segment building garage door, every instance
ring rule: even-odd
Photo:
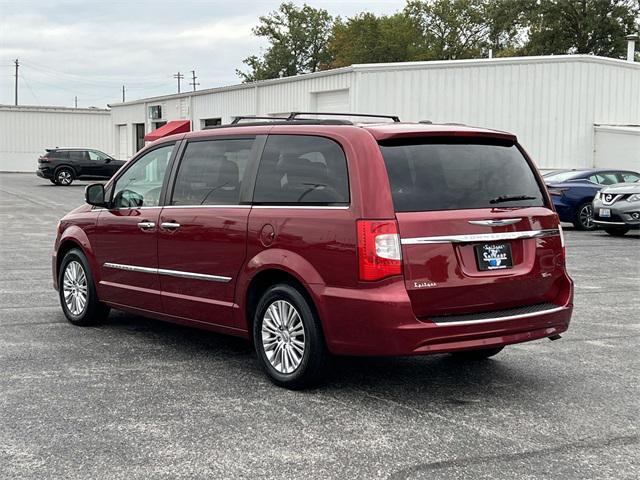
[[[118,151],[117,158],[123,160],[127,160],[128,158],[127,145],[128,147],[127,136],[127,125],[118,125],[117,128],[118,147]]]
[[[315,95],[316,111],[321,112],[350,112],[349,89],[345,89],[343,90],[337,90],[324,92],[320,92],[313,94]]]
[[[634,126],[609,126],[601,125],[595,127],[594,156],[594,163],[595,167],[617,169],[626,169],[636,171],[640,168],[640,127]]]

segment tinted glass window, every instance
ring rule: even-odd
[[[174,145],[168,145],[153,150],[139,158],[117,181],[114,187],[113,203],[115,208],[133,208],[153,206],[158,206],[164,178]]]
[[[85,159],[86,157],[86,152],[84,151],[76,151],[73,150],[69,151],[69,159],[72,161],[81,161]]]
[[[583,174],[582,172],[570,171],[565,171],[561,172],[551,173],[544,176],[545,182],[552,183],[558,183],[562,182],[579,177]]]
[[[599,183],[603,185],[610,185],[615,184],[620,182],[617,177],[615,173],[611,172],[606,172],[602,173],[602,172],[598,174],[598,178],[601,180],[597,183]]]
[[[602,183],[603,179],[602,177],[596,174],[589,176],[588,179],[590,181],[593,183],[600,184]]]
[[[172,205],[197,205],[238,204],[240,197],[240,190],[253,145],[254,139],[229,139],[209,141],[192,142],[188,144],[179,167],[173,194]]]
[[[259,168],[254,195],[254,203],[275,204],[344,205],[349,203],[349,191],[346,159],[341,147],[334,141],[323,137],[295,135],[273,135],[268,138]]]
[[[430,143],[426,144],[398,144],[380,145],[386,165],[396,212],[415,211],[488,208],[499,206],[544,206],[542,194],[532,171],[525,159],[515,146],[461,143],[457,144]]]
[[[621,175],[624,183],[631,183],[636,182],[640,179],[640,175],[630,172],[620,172]]]
[[[89,159],[93,161],[103,161],[105,160],[105,156],[95,151],[88,151]]]
[[[59,151],[51,151],[49,155],[54,158],[57,158],[63,160],[69,159],[69,152],[67,151],[57,150]]]

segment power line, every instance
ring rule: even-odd
[[[31,69],[36,70],[42,75],[57,79],[63,79],[68,82],[72,82],[85,84],[93,86],[121,86],[121,80],[107,80],[91,78],[87,76],[64,72],[40,65],[29,62],[22,62],[21,66],[25,66]],[[159,76],[154,76],[144,79],[134,80],[130,80],[126,83],[138,85],[142,87],[147,86],[158,86],[167,84],[169,77]]]
[[[19,75],[22,80],[27,87],[34,99],[35,99],[36,103],[40,103],[39,97],[37,96],[31,87],[29,83],[26,79],[22,73],[19,74]]]
[[[181,80],[185,77],[179,72],[178,72],[172,76],[177,79],[177,89],[178,93],[181,93]]]

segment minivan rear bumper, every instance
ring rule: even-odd
[[[553,302],[556,306],[547,310],[519,315],[512,315],[496,320],[488,319],[446,323],[440,323],[416,318],[403,282],[392,282],[380,287],[363,290],[320,288],[313,293],[321,298],[318,304],[328,347],[333,354],[371,356],[431,354],[494,347],[534,340],[559,334],[567,330],[571,319],[573,304],[573,283],[567,275],[567,289],[562,296]]]

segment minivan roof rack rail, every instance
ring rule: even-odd
[[[292,112],[286,119],[290,121],[295,120],[299,120],[297,117],[301,115],[316,115],[339,116],[352,116],[363,117],[380,118],[384,118],[391,119],[395,123],[400,123],[400,118],[396,115],[369,114],[361,113],[356,113],[334,112]]]
[[[260,120],[285,121],[289,119],[286,117],[264,116],[245,115],[243,116],[234,116],[232,122],[231,120],[230,125],[234,125],[238,124],[241,120],[249,120],[253,121]]]

